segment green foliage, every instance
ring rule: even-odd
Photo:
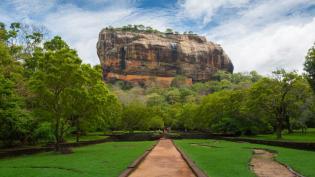
[[[275,134],[263,134],[252,136],[244,136],[247,138],[251,138],[267,140],[279,141],[283,141],[302,142],[315,142],[315,128],[310,128],[303,130],[303,129],[298,131],[298,130],[292,133],[287,132],[287,131],[283,133],[283,139],[280,140],[276,138]]]
[[[236,73],[232,74],[220,70],[214,77],[214,80],[204,83],[195,83],[191,86],[184,85],[180,82],[185,77],[179,76],[174,79],[170,88],[159,88],[155,86],[144,88],[138,88],[136,92],[125,92],[125,93],[138,95],[138,97],[129,97],[129,99],[141,98],[141,103],[147,105],[148,109],[153,108],[160,111],[149,111],[149,117],[157,116],[162,118],[165,126],[173,129],[191,131],[191,130],[204,131],[210,131],[216,133],[227,133],[251,135],[261,133],[268,133],[277,130],[278,125],[280,118],[274,114],[278,111],[277,115],[286,115],[281,118],[282,129],[300,129],[308,126],[312,126],[314,109],[313,100],[314,98],[305,79],[294,72],[287,72],[283,70],[274,71],[273,77],[264,77],[253,71],[249,73]],[[280,104],[285,107],[285,113],[279,111]],[[285,99],[281,103],[281,95],[286,92]],[[128,98],[123,95],[123,99]],[[278,106],[274,105],[275,103],[279,104]]]
[[[46,122],[41,122],[38,126],[34,131],[33,133],[34,135],[34,140],[40,140],[44,141],[53,142],[55,141],[55,136],[54,138],[53,130],[51,124],[52,123]]]
[[[236,73],[232,74],[225,71],[218,71],[218,72],[214,74],[213,79],[212,77],[213,80],[203,83],[196,83],[192,85],[192,90],[196,92],[200,95],[205,95],[216,92],[224,90],[234,90],[245,89],[249,88],[253,84],[263,78],[263,77],[256,72],[257,71],[252,71],[249,73]]]
[[[141,24],[139,25],[134,25],[128,24],[127,26],[117,27],[119,28],[114,28],[110,26],[105,28],[105,29],[110,30],[127,31],[133,32],[137,32],[154,33],[162,33],[156,29],[153,29],[153,28],[149,26],[145,26]]]
[[[14,83],[8,79],[6,79],[0,75],[0,139],[4,144],[6,146],[10,146],[16,141],[25,141],[31,128],[32,121],[30,116],[28,112],[23,109],[23,101],[14,91]]]
[[[307,97],[311,96],[308,90],[308,85],[303,84],[303,79],[297,73],[293,72],[287,72],[283,70],[278,70],[274,72],[273,78],[269,79],[264,79],[259,82],[253,86],[250,92],[250,104],[252,108],[258,114],[267,114],[270,119],[270,122],[274,128],[277,132],[278,138],[281,138],[281,133],[286,125],[290,132],[291,128],[290,119],[296,114],[300,114],[293,111],[300,111],[296,109],[290,111],[289,108],[295,105],[297,106],[305,102]]]
[[[198,115],[201,119],[199,127],[207,128],[211,131],[215,132],[232,133],[238,134],[245,133],[255,133],[257,129],[257,125],[259,122],[255,119],[249,119],[247,115],[244,111],[245,103],[247,96],[247,90],[236,90],[234,91],[222,91],[214,93],[209,95],[204,98],[198,112]]]
[[[66,50],[71,51],[69,52],[73,54],[76,53],[74,50],[70,50],[68,45],[67,45],[65,41],[62,40],[60,36],[55,36],[53,39],[44,43],[44,49],[49,50],[53,52],[56,51],[54,52],[59,52],[61,50]]]
[[[315,127],[315,97],[310,88],[314,88],[314,45],[308,52],[305,63],[306,77],[302,76],[295,72],[288,72],[284,70],[278,70],[274,72],[272,77],[264,77],[253,71],[246,73],[231,73],[224,71],[217,71],[209,82],[195,83],[191,86],[186,84],[186,78],[180,75],[176,76],[169,88],[161,88],[155,82],[155,78],[151,78],[152,82],[144,87],[135,86],[128,82],[119,81],[112,85],[103,83],[102,67],[83,64],[76,51],[71,48],[61,37],[57,36],[45,42],[45,30],[18,23],[12,23],[7,30],[5,24],[0,22],[0,142],[8,146],[16,144],[33,144],[39,142],[55,141],[57,145],[62,142],[69,133],[76,133],[78,142],[81,135],[89,131],[122,130],[155,130],[170,126],[173,129],[189,131],[208,131],[217,133],[250,134],[277,132],[279,139],[283,130],[287,129],[290,134],[294,130]],[[128,25],[121,28],[108,27],[108,30],[115,30],[165,34],[145,25]],[[166,33],[174,33],[172,29],[167,29]],[[194,33],[188,32],[189,36]]]
[[[162,32],[150,26],[145,26],[141,24],[137,25],[138,24],[131,25],[133,24],[129,24],[124,26],[115,28],[111,26],[106,27],[105,29],[107,30],[116,31],[131,32],[135,32],[139,33],[141,32],[148,33],[165,34],[179,34],[179,32],[175,31],[173,31],[173,29],[168,28],[164,31],[166,32]],[[188,33],[191,34],[193,34],[193,32]]]
[[[153,93],[151,94],[150,94],[146,97],[148,97],[147,104],[149,106],[161,105],[165,105],[166,103],[165,97],[157,93]]]
[[[121,89],[124,90],[129,90],[133,88],[132,84],[130,82],[122,81],[116,81],[115,84],[116,85]]]
[[[304,70],[308,73],[306,74],[309,82],[314,92],[315,92],[315,46],[312,46],[309,50],[306,57],[305,56]]]
[[[187,86],[186,81],[187,78],[184,76],[179,75],[177,76],[172,80],[171,85],[173,87],[182,88],[180,87],[185,87]]]
[[[141,103],[137,102],[133,102],[123,107],[122,119],[123,127],[123,128],[132,132],[132,131],[137,130],[147,130],[149,127],[149,120],[150,114],[147,109],[146,106]]]
[[[101,73],[96,69],[88,65],[81,64],[81,60],[77,55],[76,51],[72,50],[61,38],[57,36],[44,44],[44,49],[36,50],[31,61],[36,61],[30,68],[34,71],[30,77],[29,86],[33,95],[31,99],[32,104],[35,105],[35,109],[40,109],[38,117],[49,117],[48,121],[52,123],[55,139],[57,143],[57,150],[60,142],[64,141],[64,137],[74,126],[78,135],[78,142],[80,132],[88,129],[92,127],[97,128],[103,128],[107,127],[114,128],[117,126],[115,120],[119,115],[119,105],[115,96],[112,95],[103,83]]]
[[[68,127],[68,115],[67,104],[69,101],[69,95],[72,95],[75,90],[80,87],[83,79],[80,73],[80,67],[81,61],[74,50],[70,49],[60,37],[56,37],[50,41],[49,41],[44,44],[44,50],[37,50],[33,57],[38,63],[36,70],[31,77],[29,82],[29,86],[33,94],[32,102],[37,108],[41,109],[44,114],[39,116],[46,116],[51,118],[51,121],[54,127],[54,135],[58,145],[62,141]]]
[[[17,142],[22,142],[30,140],[32,135],[30,132],[33,128],[33,122],[32,118],[29,113],[25,108],[25,100],[22,96],[23,91],[24,87],[24,81],[22,75],[22,66],[12,58],[9,47],[7,47],[4,43],[0,41],[0,99],[0,141],[2,141],[5,146],[10,146]]]
[[[197,105],[193,103],[188,103],[184,105],[181,111],[178,116],[178,128],[186,131],[190,130],[194,130],[199,128],[198,125],[197,121],[198,121],[197,113],[198,105]]]
[[[115,96],[111,94],[105,85],[102,80],[101,72],[93,68],[89,65],[83,64],[80,68],[80,72],[82,76],[80,84],[77,88],[69,90],[66,97],[67,101],[65,107],[66,113],[66,117],[70,118],[71,122],[76,128],[78,135],[82,131],[86,131],[92,128],[97,129],[101,129],[108,128],[113,129],[117,128],[117,119],[120,115],[119,116],[120,109],[120,105],[117,100]]]
[[[173,34],[173,30],[169,28],[167,28],[165,32],[165,33],[169,34]]]
[[[169,104],[174,104],[180,102],[181,98],[181,95],[179,90],[177,89],[171,89],[173,90],[169,90],[166,94],[166,99]]]
[[[149,129],[153,130],[162,129],[164,128],[164,122],[162,117],[158,116],[153,116],[149,121]]]
[[[41,139],[62,141],[65,131],[71,127],[74,121],[79,122],[83,119],[82,129],[93,127],[101,128],[110,127],[118,127],[116,119],[119,115],[119,105],[116,98],[110,94],[108,90],[103,83],[100,70],[95,69],[88,65],[81,65],[81,61],[77,56],[75,51],[70,49],[68,45],[59,37],[55,37],[54,39],[45,43],[43,48],[36,48],[30,57],[26,58],[23,68],[20,62],[15,61],[11,55],[10,47],[1,42],[0,45],[1,64],[0,71],[5,78],[1,78],[1,82],[4,87],[1,91],[2,95],[7,95],[4,97],[6,105],[2,105],[1,113],[3,118],[1,118],[2,126],[1,138],[8,145],[13,143],[14,141],[33,142]],[[28,36],[36,43],[40,43],[41,34],[35,32],[34,36]],[[54,132],[55,138],[51,137],[52,128],[48,128],[46,122],[50,122],[49,125],[58,125]],[[32,92],[31,95],[24,81],[23,74],[24,72],[29,83],[29,87]],[[24,98],[27,98],[30,106],[28,111],[25,110]],[[19,25],[12,25],[12,29],[18,32],[16,29]],[[36,116],[30,115],[30,111],[34,112]],[[12,33],[13,38],[18,34]]]

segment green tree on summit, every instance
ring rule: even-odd
[[[166,33],[173,33],[173,30],[169,28],[167,28],[165,32]]]

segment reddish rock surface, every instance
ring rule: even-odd
[[[184,75],[187,79],[187,83],[190,84],[193,82],[210,80],[212,75],[218,70],[225,70],[229,72],[233,72],[233,64],[220,45],[207,41],[205,37],[194,35],[166,34],[160,33],[156,34],[152,33],[123,31],[103,29],[99,35],[99,40],[97,44],[97,51],[103,70],[104,78],[109,81],[112,80],[123,80],[133,82],[140,82],[150,80],[154,80],[164,85],[169,85],[176,75]]]

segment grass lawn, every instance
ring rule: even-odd
[[[302,133],[297,131],[291,134],[285,133],[283,133],[283,139],[277,141],[288,141],[305,142],[315,142],[315,128],[309,128],[306,133]],[[277,140],[275,134],[266,134],[266,135],[248,136],[246,137],[249,138],[261,139],[268,140]]]
[[[263,148],[277,151],[278,153],[276,159],[281,162],[288,165],[296,171],[303,175],[307,177],[315,177],[315,152],[299,150],[263,145],[244,143],[238,143],[226,141],[208,140],[176,140],[175,142],[197,165],[211,177],[256,177],[251,171],[249,167],[249,163],[252,155],[252,148]]]
[[[57,154],[53,152],[43,153],[3,159],[0,159],[0,177],[116,177],[131,163],[153,144],[153,141],[145,141],[143,142],[110,142],[73,149],[74,153],[65,155]]]

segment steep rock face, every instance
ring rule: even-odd
[[[211,76],[218,70],[225,70],[229,72],[233,72],[233,64],[220,45],[211,42],[207,42],[206,38],[201,36],[193,35],[163,34],[139,33],[104,29],[100,32],[97,47],[97,51],[103,70],[103,75],[106,80],[111,80],[115,79],[128,81],[132,82],[153,81],[160,83],[166,86],[170,84],[173,78],[177,75],[184,75],[187,79],[187,83],[190,84],[193,82],[210,80]]]

